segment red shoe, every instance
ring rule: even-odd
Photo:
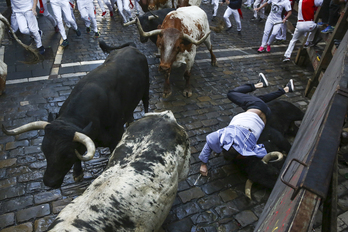
[[[269,53],[271,50],[271,49],[270,45],[267,45],[266,51]]]
[[[259,53],[261,53],[265,51],[264,47],[260,46],[260,48],[258,50]]]
[[[105,10],[102,14],[103,18],[106,14],[106,11]]]
[[[110,17],[113,17],[113,13],[114,12],[110,11]]]

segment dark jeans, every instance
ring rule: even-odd
[[[285,93],[284,89],[280,88],[277,91],[263,95],[257,96],[247,94],[247,93],[252,92],[256,89],[254,85],[255,84],[244,84],[229,91],[227,95],[228,99],[239,106],[244,110],[246,111],[249,109],[258,109],[262,111],[266,116],[267,119],[270,115],[271,111],[269,108],[266,103],[275,99],[281,96]]]

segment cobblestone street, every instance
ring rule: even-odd
[[[310,99],[303,96],[307,81],[314,73],[309,68],[296,66],[293,62],[283,63],[282,58],[291,36],[288,32],[286,44],[274,45],[270,53],[257,53],[262,38],[264,23],[250,21],[253,11],[243,8],[242,35],[238,35],[233,17],[230,18],[234,26],[231,31],[218,33],[212,31],[211,36],[213,50],[218,62],[218,67],[211,66],[209,52],[204,45],[197,46],[197,54],[191,73],[192,98],[185,98],[182,93],[184,89],[183,68],[173,70],[171,77],[172,95],[168,98],[162,98],[164,75],[158,71],[159,60],[155,55],[157,48],[152,42],[140,43],[136,26],[123,27],[118,11],[112,19],[108,14],[103,18],[96,0],[98,28],[102,35],[97,39],[93,38],[93,33],[87,34],[82,20],[76,8],[75,16],[82,35],[78,38],[72,28],[68,34],[69,46],[63,50],[58,48],[61,41],[61,35],[55,32],[49,21],[43,16],[38,16],[39,28],[44,31],[43,44],[46,49],[45,60],[36,64],[24,63],[31,57],[15,42],[5,37],[1,44],[6,48],[4,60],[8,67],[7,83],[5,92],[0,98],[0,123],[7,128],[12,128],[37,120],[47,121],[49,112],[57,113],[77,82],[88,72],[101,65],[107,56],[99,47],[98,41],[103,40],[109,45],[120,45],[127,42],[134,42],[139,50],[148,58],[150,77],[150,101],[149,112],[172,110],[179,124],[185,128],[189,136],[191,148],[190,171],[186,180],[179,183],[178,194],[167,218],[162,227],[163,231],[178,232],[252,231],[272,190],[256,185],[252,189],[252,201],[244,195],[244,187],[247,179],[236,167],[221,156],[211,156],[209,163],[210,176],[201,178],[194,184],[199,175],[200,162],[198,156],[204,145],[206,134],[227,126],[233,116],[243,110],[226,98],[227,91],[237,86],[248,82],[253,83],[258,80],[258,75],[261,71],[269,79],[270,87],[255,91],[256,95],[273,91],[287,83],[290,78],[294,79],[296,91],[283,95],[281,99],[293,103],[303,111],[307,109]],[[53,189],[46,187],[42,180],[47,163],[41,149],[44,131],[32,131],[16,136],[6,136],[1,130],[0,137],[0,232],[21,231],[45,231],[62,209],[85,190],[89,185],[103,170],[107,164],[110,153],[109,148],[98,148],[94,160],[83,162],[84,178],[82,182],[74,182],[71,170],[66,177],[61,188]],[[344,177],[348,170],[347,165],[339,162],[338,223],[338,231],[348,231],[348,180]],[[207,14],[211,25],[217,22],[211,22],[213,5],[203,3],[201,7]],[[141,102],[134,112],[135,119],[141,118],[144,113]],[[321,231],[321,210],[314,224],[315,231]],[[18,36],[24,43],[29,44],[32,40],[27,36]],[[227,6],[219,6],[218,15],[221,18]],[[295,48],[292,59],[296,57]]]

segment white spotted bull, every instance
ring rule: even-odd
[[[160,60],[159,70],[165,72],[165,79],[163,97],[168,97],[171,93],[170,83],[169,78],[172,67],[179,67],[183,64],[186,64],[186,69],[184,75],[186,82],[184,92],[183,92],[185,96],[190,97],[192,93],[190,82],[191,69],[194,63],[196,52],[196,46],[202,43],[204,43],[208,49],[211,55],[211,63],[213,66],[217,66],[216,58],[213,53],[211,44],[209,24],[206,13],[200,8],[196,6],[190,6],[186,7],[181,7],[167,14],[160,28],[149,32],[144,32],[140,23],[137,19],[137,25],[140,35],[144,37],[149,37],[157,35],[157,46],[160,51]]]
[[[171,111],[166,111],[161,113],[149,113],[143,118],[130,125],[112,154],[105,171],[87,188],[85,192],[62,210],[50,227],[50,231],[138,231],[158,231],[168,214],[177,193],[178,182],[186,178],[189,168],[190,150],[188,136],[183,128],[178,124]]]

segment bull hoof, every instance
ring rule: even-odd
[[[189,98],[190,97],[192,96],[192,91],[187,89],[186,88],[183,92],[183,94],[184,96]]]
[[[74,175],[74,180],[75,182],[79,182],[82,181],[83,177],[84,177],[83,173],[81,174],[80,175],[76,177]]]
[[[217,60],[213,61],[212,60],[211,65],[217,67],[217,61],[215,61]]]

